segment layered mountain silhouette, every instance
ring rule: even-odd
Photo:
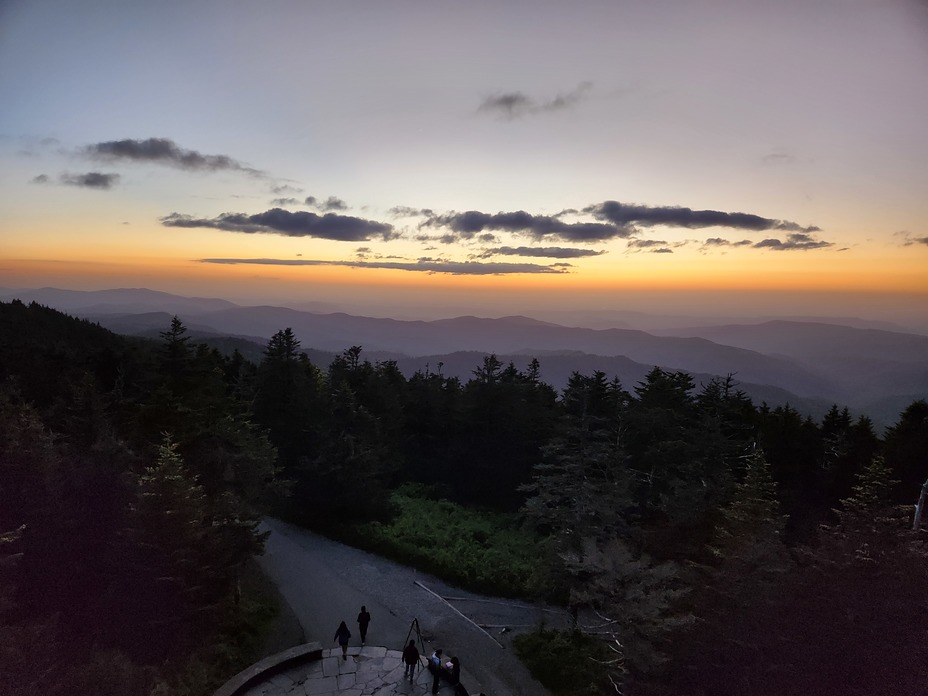
[[[269,337],[283,328],[291,328],[312,359],[322,363],[351,346],[361,346],[368,360],[392,359],[406,375],[426,369],[467,380],[489,352],[523,370],[533,356],[541,362],[542,379],[560,390],[574,370],[586,374],[599,370],[633,388],[653,366],[690,372],[698,383],[730,373],[755,402],[786,403],[817,417],[832,403],[846,405],[883,423],[893,422],[900,411],[916,398],[928,398],[928,336],[818,322],[781,321],[640,331],[626,328],[597,329],[570,327],[520,316],[490,319],[467,316],[431,321],[406,321],[331,313],[316,313],[275,306],[244,307],[219,299],[184,297],[141,289],[82,292],[47,288],[36,290],[0,290],[0,299],[34,301],[96,322],[120,334],[157,336],[176,314],[196,337],[213,341],[229,336],[251,342],[255,349],[241,351],[255,360]],[[247,346],[226,341],[225,346]]]

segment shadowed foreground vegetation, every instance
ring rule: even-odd
[[[374,521],[356,525],[351,536],[357,543],[390,558],[440,576],[447,581],[472,590],[501,596],[524,597],[537,581],[538,555],[541,539],[524,526],[517,515],[468,508],[446,500],[432,498],[422,486],[407,484],[395,491],[390,498],[394,513],[387,522]]]
[[[697,385],[689,374],[656,368],[631,389],[602,373],[575,374],[560,394],[544,382],[541,363],[533,359],[522,369],[487,356],[466,383],[429,370],[405,378],[391,361],[370,364],[355,345],[324,367],[311,363],[288,328],[273,335],[259,364],[190,343],[178,318],[154,341],[130,340],[39,306],[15,302],[0,309],[0,475],[0,694],[57,696],[72,693],[205,694],[253,657],[268,610],[241,586],[244,566],[264,545],[256,523],[267,511],[329,533],[374,539],[377,550],[480,592],[560,601],[578,617],[572,632],[536,631],[516,643],[528,665],[556,693],[694,694],[917,694],[928,685],[923,589],[928,579],[922,530],[911,531],[911,508],[928,473],[928,403],[915,400],[885,433],[876,433],[868,417],[834,406],[819,422],[785,405],[753,404],[729,376]]]

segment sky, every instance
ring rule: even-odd
[[[90,289],[137,287],[252,304],[275,303],[408,317],[614,311],[782,316],[830,315],[928,324],[928,3],[918,0],[563,0],[341,0],[222,0],[0,0],[0,287]]]

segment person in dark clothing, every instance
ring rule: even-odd
[[[453,656],[450,661],[451,663],[451,669],[446,671],[446,676],[450,684],[454,686],[458,685],[460,681],[460,662],[457,656]]]
[[[347,660],[347,650],[348,644],[351,634],[345,622],[342,620],[335,634],[334,638],[340,645],[342,649],[343,660]]]
[[[404,678],[408,677],[411,683],[414,679],[415,673],[415,668],[418,663],[420,655],[414,640],[410,640],[408,645],[404,649],[402,655],[402,659],[405,665]]]
[[[366,607],[362,605],[361,610],[357,618],[357,622],[359,626],[359,630],[362,646],[365,644],[368,627],[372,616],[367,612]]]

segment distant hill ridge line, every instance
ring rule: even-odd
[[[878,402],[885,408],[905,407],[913,398],[928,398],[928,337],[904,332],[777,319],[751,324],[729,324],[644,331],[640,329],[571,327],[518,315],[490,319],[466,314],[452,319],[417,320],[359,316],[341,312],[321,313],[273,305],[243,306],[223,300],[184,297],[142,289],[95,291],[71,291],[48,288],[35,291],[13,291],[22,301],[35,301],[96,322],[121,334],[149,334],[167,329],[171,315],[177,315],[190,330],[266,342],[276,331],[291,327],[304,348],[339,354],[352,345],[362,346],[368,354],[382,352],[418,360],[430,356],[444,356],[463,351],[544,357],[543,371],[556,360],[572,360],[577,371],[584,372],[600,358],[626,358],[636,364],[682,370],[699,375],[734,375],[745,384],[766,385],[804,399],[821,399],[860,408]]]

